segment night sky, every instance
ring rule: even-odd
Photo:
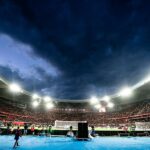
[[[32,92],[36,92],[42,95],[48,95],[56,98],[65,99],[83,99],[91,97],[91,95],[102,96],[112,94],[116,92],[125,86],[132,86],[142,79],[150,73],[150,0],[0,0],[0,76],[11,82],[17,81],[26,90]]]

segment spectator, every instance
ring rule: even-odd
[[[28,126],[25,122],[24,127],[24,135],[27,135],[28,127]]]

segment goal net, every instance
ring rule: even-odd
[[[71,125],[73,128],[74,129],[78,129],[78,123],[84,123],[88,121],[64,121],[56,120],[55,123],[55,128],[63,129],[67,129],[67,131],[70,127]]]
[[[150,130],[150,122],[135,122],[136,126],[136,130],[138,130],[145,131]]]

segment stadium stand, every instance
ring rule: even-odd
[[[55,120],[74,121],[80,121],[84,120],[88,121],[89,125],[93,125],[99,127],[107,126],[114,127],[119,127],[121,123],[122,124],[134,123],[135,121],[137,122],[139,121],[146,122],[150,121],[150,103],[148,102],[140,102],[130,105],[130,107],[121,111],[115,112],[108,112],[104,113],[96,112],[85,111],[87,112],[81,111],[72,111],[70,110],[66,111],[62,111],[62,109],[55,109],[50,111],[46,111],[41,109],[36,111],[32,108],[26,108],[24,109],[13,106],[9,104],[3,103],[1,101],[0,106],[0,119],[1,121],[10,122],[14,122],[18,121],[22,122],[26,122],[34,124],[42,123],[55,125],[54,124]]]
[[[115,107],[111,110],[106,110],[106,112],[100,112],[96,109],[94,109],[92,105],[90,105],[89,101],[78,101],[69,100],[63,101],[55,100],[54,103],[55,107],[48,110],[45,109],[45,105],[41,102],[41,103],[36,109],[32,105],[33,100],[32,95],[27,92],[22,92],[17,94],[13,94],[8,91],[8,85],[1,81],[2,82],[0,91],[0,124],[1,128],[7,128],[8,124],[12,126],[19,126],[17,125],[24,126],[25,122],[30,128],[36,126],[50,126],[51,124],[54,128],[55,120],[66,121],[76,121],[78,122],[83,121],[87,121],[90,126],[96,126],[95,130],[110,130],[115,131],[122,130],[126,132],[130,130],[129,128],[133,126],[138,126],[138,130],[143,130],[145,131],[150,130],[150,114],[149,89],[150,85],[149,83],[139,88],[134,91],[134,96],[132,99],[124,101],[118,98],[112,99],[113,102],[115,102]],[[66,128],[61,129],[66,131]],[[130,129],[134,131],[134,128]],[[57,126],[56,129],[57,131]]]

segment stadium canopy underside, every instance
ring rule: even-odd
[[[125,104],[132,103],[140,101],[147,100],[150,98],[150,82],[147,83],[138,88],[133,91],[133,95],[131,97],[125,98],[117,96],[112,97],[111,100],[114,103],[118,105],[121,104]],[[32,99],[32,94],[30,93],[31,92],[25,91],[18,93],[11,93],[9,90],[9,84],[2,80],[0,80],[0,98],[6,100],[8,100],[21,103],[26,104],[30,103]],[[62,105],[64,104],[62,103],[67,103],[72,105],[74,102],[74,105],[77,105],[82,103],[84,104],[89,102],[89,99],[77,100],[61,99],[53,98],[53,99],[57,104]]]

